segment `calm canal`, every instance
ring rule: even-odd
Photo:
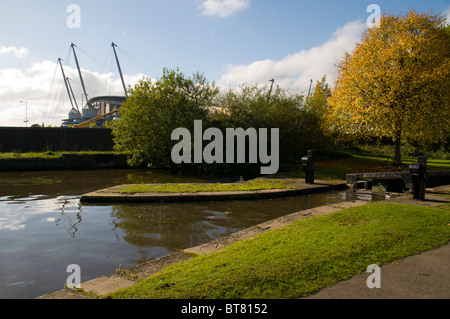
[[[82,283],[103,275],[112,275],[118,267],[124,269],[145,261],[164,256],[178,250],[198,245],[277,217],[310,208],[351,199],[376,200],[385,198],[373,198],[370,194],[346,192],[336,192],[271,200],[156,204],[81,205],[79,199],[82,194],[99,189],[126,183],[205,182],[210,179],[176,175],[162,172],[139,170],[102,170],[93,171],[0,172],[0,299],[30,299],[64,288],[68,276],[67,265],[76,264],[80,266]]]

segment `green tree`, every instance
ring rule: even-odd
[[[425,13],[421,14],[412,11],[403,16],[384,15],[381,19],[381,27],[368,29],[351,54],[347,53],[338,66],[338,78],[330,99],[326,117],[328,128],[340,136],[355,139],[366,137],[391,138],[395,144],[395,164],[401,164],[401,155],[400,150],[402,139],[424,143],[444,143],[449,130],[450,108],[450,38],[444,16]]]
[[[305,108],[309,117],[312,118],[308,121],[313,125],[309,129],[311,133],[312,144],[317,148],[325,148],[335,143],[329,140],[325,140],[324,127],[324,119],[326,112],[328,108],[328,100],[331,96],[331,89],[328,85],[325,74],[321,80],[316,82],[313,93],[308,97],[306,99]]]
[[[248,85],[247,84],[234,89],[230,89],[222,94],[217,102],[220,111],[215,113],[210,116],[210,124],[221,128],[232,127],[236,128],[241,127],[245,129],[252,127],[257,129],[260,128],[279,128],[280,160],[280,164],[293,164],[300,161],[306,150],[315,147],[314,141],[318,134],[316,134],[320,128],[314,115],[303,107],[304,101],[304,97],[300,94],[292,94],[288,91],[280,88],[273,89],[271,93],[269,88],[256,85]]]
[[[178,69],[172,70],[164,68],[162,77],[155,82],[147,78],[142,79],[130,91],[129,97],[119,111],[121,119],[112,122],[111,126],[116,150],[131,153],[130,164],[135,165],[145,165],[151,167],[168,167],[172,165],[171,158],[171,150],[174,144],[171,138],[172,131],[180,126],[193,130],[194,120],[204,120],[207,113],[207,108],[218,91],[214,84],[209,83],[203,75],[197,73],[189,78]]]
[[[331,89],[328,84],[326,79],[326,75],[324,75],[321,80],[317,82],[313,92],[311,96],[306,98],[306,108],[310,111],[316,114],[321,117],[323,117],[328,107],[328,100],[331,96]]]

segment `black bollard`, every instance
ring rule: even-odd
[[[417,164],[412,164],[408,167],[410,168],[411,179],[413,186],[413,199],[420,200],[425,200],[426,178],[425,174],[427,169],[427,158],[423,156],[420,156]]]
[[[314,155],[314,151],[310,150],[308,152],[308,156],[303,157],[302,160],[303,171],[305,172],[305,183],[310,184],[314,184],[315,180],[314,179],[314,161],[315,163]]]

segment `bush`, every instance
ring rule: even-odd
[[[142,166],[164,168],[171,167],[171,150],[174,144],[171,138],[172,131],[180,126],[193,130],[194,119],[203,120],[207,113],[207,106],[218,92],[214,85],[207,82],[203,75],[198,73],[189,78],[178,70],[163,69],[163,77],[154,83],[149,79],[142,79],[130,92],[130,96],[119,110],[120,120],[112,122],[111,126],[115,144],[115,150],[130,153],[130,164],[134,166]]]

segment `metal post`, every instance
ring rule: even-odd
[[[25,103],[26,105],[26,120],[23,122],[26,124],[26,128],[27,127],[29,120],[28,122],[27,113],[27,101],[20,101],[21,103]]]
[[[311,91],[313,82],[312,78],[310,81],[310,85],[308,93],[308,96],[307,96],[309,99]]]
[[[314,155],[314,151],[310,150],[308,152],[308,156],[302,158],[302,162],[303,170],[305,173],[305,183],[312,184],[316,183],[315,182],[314,171],[315,170],[314,163],[315,162]]]
[[[88,96],[86,92],[85,86],[81,72],[77,57],[75,50],[75,46],[72,42],[71,44],[71,47],[73,51],[75,60],[77,67],[78,72],[81,82],[83,91],[86,98],[87,104],[89,107],[90,108],[92,107],[90,106]]]
[[[420,200],[425,200],[425,196],[427,179],[425,175],[427,170],[427,157],[425,156],[419,156],[418,159],[418,163],[421,165],[423,165],[423,171],[419,176],[419,196]]]
[[[63,60],[60,58],[58,58],[58,62],[60,65],[63,76],[64,81],[69,98],[73,110],[74,107],[71,94],[69,88],[67,81],[67,76],[66,78],[65,74],[61,61]]]
[[[115,57],[119,71],[119,72],[121,79],[123,87],[123,88],[125,92],[126,97],[128,97],[128,93],[127,92],[126,87],[123,76],[121,68],[116,51],[115,47],[117,47],[117,45],[113,42],[112,41],[112,46],[114,51]]]
[[[413,199],[420,200],[425,200],[426,178],[425,174],[426,174],[427,157],[420,156],[417,164],[411,164],[409,168],[410,168],[411,179],[413,186]]]
[[[76,110],[79,111],[77,112],[81,114],[77,104],[76,99],[73,92],[68,76],[67,78],[67,83],[70,89],[71,95],[72,93],[73,101],[75,102]],[[72,106],[73,108],[73,105]]]
[[[273,87],[275,80],[276,79],[272,79],[268,81],[271,82],[271,86],[268,94],[268,99],[269,101],[272,93]]]

